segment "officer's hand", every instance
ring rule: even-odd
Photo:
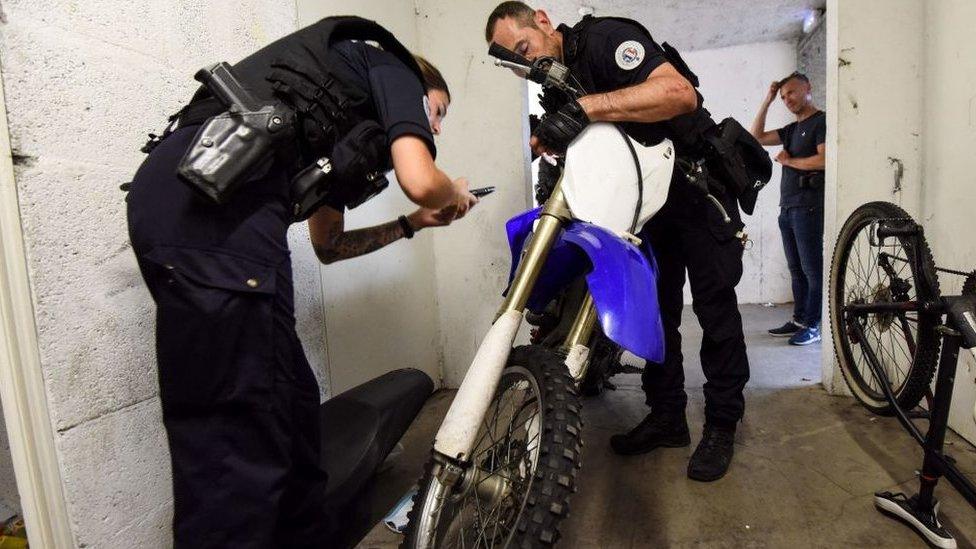
[[[420,208],[407,216],[409,223],[417,230],[428,227],[446,226],[451,224],[454,220],[462,218],[478,201],[478,198],[465,191],[468,196],[462,200],[466,203],[462,214],[460,212],[458,204],[453,204],[441,209]]]
[[[419,230],[428,227],[447,226],[453,221],[455,213],[455,208],[453,205],[440,210],[425,208],[420,208],[407,216],[408,221],[415,230]]]
[[[468,188],[469,186],[467,179],[462,177],[457,179],[453,182],[457,193],[457,202],[453,205],[454,211],[454,215],[453,219],[458,219],[463,218],[470,209],[479,202],[479,199],[469,192]],[[453,206],[449,206],[441,211],[444,211]]]
[[[775,99],[779,91],[780,87],[779,81],[775,81],[771,83],[770,88],[767,94],[766,101],[771,102]]]
[[[589,125],[590,121],[586,113],[577,101],[571,101],[553,113],[548,113],[543,116],[533,133],[530,143],[534,151],[540,154],[544,152],[565,153],[570,142],[574,139]]]

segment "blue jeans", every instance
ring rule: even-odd
[[[819,206],[811,207],[803,206],[782,208],[779,218],[779,226],[781,231],[784,249],[791,276],[794,301],[794,321],[808,327],[818,327],[821,320],[823,268],[823,208]]]

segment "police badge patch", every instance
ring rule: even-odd
[[[643,60],[645,53],[644,46],[638,41],[631,40],[621,43],[618,47],[615,54],[615,59],[618,66],[624,70],[631,70],[639,66]]]

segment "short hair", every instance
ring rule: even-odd
[[[786,77],[779,81],[778,87],[781,87],[787,83],[791,80],[795,79],[800,80],[810,85],[810,79],[804,74],[798,71],[795,71]]]
[[[515,19],[519,22],[522,27],[527,26],[536,27],[534,19],[535,10],[525,3],[520,1],[506,1],[499,4],[491,13],[488,18],[485,31],[485,36],[486,42],[491,42],[495,26],[499,20],[511,17]]]
[[[441,72],[436,67],[423,57],[415,54],[414,57],[421,70],[426,89],[434,89],[443,91],[450,102],[451,96],[449,88]]]

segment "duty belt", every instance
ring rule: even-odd
[[[148,154],[163,140],[179,128],[203,124],[207,119],[226,111],[220,102],[213,96],[193,101],[186,105],[168,118],[168,123],[161,135],[152,133],[148,134],[149,139],[140,151]]]

